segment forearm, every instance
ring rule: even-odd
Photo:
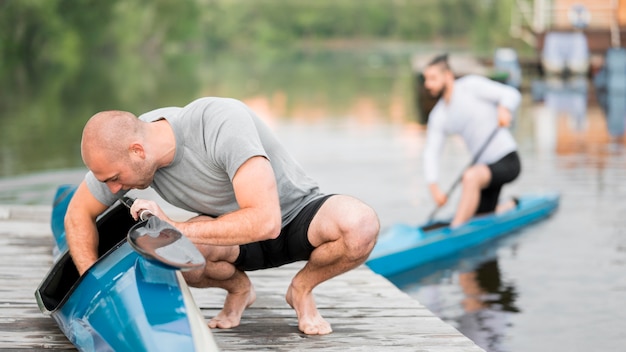
[[[428,186],[431,193],[431,195],[433,195],[438,194],[440,190],[437,183],[433,182],[434,183],[429,183]]]
[[[433,198],[435,202],[439,206],[441,206],[447,202],[447,195],[442,192],[437,183],[430,183],[429,186],[430,191]]]
[[[68,206],[65,218],[65,224],[66,240],[71,255],[76,267],[81,275],[92,265],[98,260],[98,231],[96,225],[96,218],[100,214],[108,207],[96,200],[90,192],[85,182],[82,182],[78,187],[73,197]]]
[[[444,201],[441,199],[445,196],[436,182],[435,183],[431,183],[428,185],[432,198],[438,203]]]
[[[96,226],[93,221],[86,221],[78,219],[75,217],[66,217],[65,223],[66,239],[72,259],[80,275],[81,275],[98,260],[98,234]]]
[[[507,107],[500,105],[497,108],[497,110],[498,126],[503,127],[508,127],[510,126],[513,119],[513,115],[511,109],[510,111]]]
[[[257,209],[247,208],[238,210],[234,212],[223,215],[215,219],[209,218],[194,219],[193,221],[181,222],[175,222],[174,225],[193,242],[197,244],[214,245],[236,245],[276,238],[280,234],[281,227],[280,212],[271,214],[268,209]]]

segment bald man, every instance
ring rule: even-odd
[[[66,236],[71,255],[81,275],[97,260],[98,235],[95,223],[98,216],[129,190],[151,187],[164,199],[175,206],[200,215],[184,222],[172,221],[153,201],[137,199],[130,210],[136,219],[140,210],[147,209],[183,232],[198,247],[208,263],[204,269],[184,273],[186,281],[193,287],[220,287],[227,291],[223,309],[209,323],[210,328],[232,328],[238,326],[244,309],[255,301],[256,296],[246,271],[275,267],[301,260],[308,261],[294,277],[286,293],[286,301],[296,311],[299,329],[306,334],[329,334],[332,326],[318,313],[312,291],[317,285],[362,264],[373,248],[379,231],[379,221],[374,210],[357,199],[344,195],[325,195],[287,152],[263,122],[244,104],[234,99],[216,98],[201,98],[182,108],[171,107],[154,110],[137,117],[126,111],[104,111],[93,116],[84,127],[81,146],[83,160],[89,171],[78,188],[69,206],[65,220]]]

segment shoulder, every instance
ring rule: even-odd
[[[483,76],[472,74],[471,75],[467,75],[457,79],[456,84],[463,86],[469,86],[478,85],[489,84],[495,82],[488,78]]]
[[[153,110],[149,111],[140,115],[138,118],[143,121],[148,122],[153,122],[160,119],[164,118],[168,120],[177,115],[178,115],[181,110],[181,107],[164,107]]]
[[[233,98],[213,97],[206,97],[195,100],[184,107],[182,115],[192,115],[196,118],[200,118],[206,121],[210,121],[218,123],[221,121],[228,120],[239,117],[250,117],[252,114],[251,110],[241,101]]]
[[[247,106],[241,101],[233,98],[221,97],[203,97],[195,100],[186,105],[183,109],[188,110],[197,110],[199,109],[211,111],[218,111],[224,109],[247,109]]]

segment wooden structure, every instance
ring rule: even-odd
[[[603,55],[610,47],[626,47],[626,0],[517,0],[512,12],[511,23],[511,35],[523,40],[541,52],[546,34],[552,31],[580,31],[585,34],[591,55]],[[585,8],[581,13],[574,10],[578,8]],[[580,26],[575,25],[580,22]]]
[[[363,266],[323,284],[316,289],[316,298],[320,311],[333,326],[334,333],[324,336],[307,336],[298,331],[295,313],[285,302],[284,295],[291,278],[303,263],[297,263],[280,268],[253,272],[249,275],[257,290],[257,302],[244,313],[241,326],[228,330],[212,330],[221,351],[301,351],[308,350],[331,351],[368,351],[373,350],[396,351],[484,351],[469,339],[434,315],[418,302],[402,292],[385,279]],[[0,291],[0,349],[26,348],[32,350],[52,349],[61,350],[75,350],[53,321],[39,311],[33,293],[51,265],[53,240],[49,223],[51,209],[47,207],[0,207],[0,276],[2,280]],[[193,294],[206,319],[213,316],[221,309],[225,292],[217,289],[194,290]]]

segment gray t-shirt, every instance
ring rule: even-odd
[[[289,154],[259,117],[243,103],[234,99],[209,97],[196,100],[184,107],[168,107],[150,111],[138,117],[142,120],[149,122],[166,119],[173,129],[176,140],[176,152],[171,164],[156,171],[151,187],[165,200],[175,206],[192,212],[209,215],[215,217],[239,209],[233,189],[232,181],[239,167],[249,159],[256,156],[264,156],[269,160],[275,174],[281,207],[283,226],[289,223],[306,204],[321,196],[318,186]],[[112,205],[119,195],[113,194],[105,184],[97,180],[92,173],[88,171],[85,180],[91,193],[101,202],[106,205]]]

